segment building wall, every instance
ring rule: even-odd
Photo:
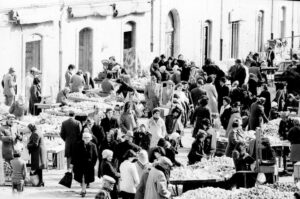
[[[223,38],[223,62],[231,58],[231,25],[229,21],[229,14],[232,21],[240,21],[239,58],[245,58],[250,51],[257,51],[257,17],[260,10],[264,10],[264,43],[266,44],[271,35],[271,16],[272,0],[223,0],[223,18],[221,14],[221,0],[155,0],[153,10],[153,40],[154,46],[153,51],[150,50],[151,36],[151,11],[143,14],[131,14],[121,17],[85,17],[70,19],[67,13],[67,6],[84,6],[90,4],[98,4],[109,5],[113,2],[117,4],[124,1],[91,0],[87,1],[79,0],[68,0],[64,1],[54,0],[46,0],[42,2],[35,0],[25,1],[11,0],[0,6],[0,43],[3,50],[0,50],[1,67],[0,76],[4,75],[10,66],[16,67],[19,87],[24,87],[25,68],[25,44],[34,33],[42,36],[42,55],[43,89],[44,95],[55,94],[59,88],[59,80],[64,87],[64,74],[69,64],[78,65],[78,54],[79,30],[88,27],[93,30],[93,57],[92,64],[95,77],[102,68],[101,60],[106,59],[113,54],[118,62],[122,63],[123,57],[123,29],[126,23],[132,20],[136,25],[136,42],[137,60],[143,68],[148,68],[153,58],[158,55],[165,53],[165,32],[168,14],[171,10],[175,17],[179,28],[178,45],[175,51],[175,57],[182,53],[186,59],[193,60],[199,65],[203,65],[204,51],[204,24],[208,19],[212,25],[211,59],[217,62],[220,60],[220,39]],[[21,28],[12,24],[8,21],[7,14],[10,10],[18,10],[26,8],[31,9],[33,14],[37,8],[49,8],[52,18],[50,22],[25,25]],[[273,28],[274,38],[280,38],[280,23],[282,6],[286,6],[286,36],[291,35],[292,27],[292,1],[273,0]],[[298,11],[300,7],[300,2],[294,2],[294,27],[295,35],[300,35],[300,15]],[[59,59],[59,23],[61,19],[61,38],[62,68],[60,68]],[[295,47],[298,47],[300,43],[298,38],[295,42]],[[130,4],[131,0],[124,0]]]

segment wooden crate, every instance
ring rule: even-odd
[[[295,181],[299,181],[300,177],[300,162],[298,162],[294,164],[294,179]]]

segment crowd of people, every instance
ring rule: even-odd
[[[171,57],[167,58],[163,55],[155,58],[150,67],[151,80],[145,87],[145,115],[148,119],[146,124],[142,124],[138,118],[143,115],[136,108],[137,102],[131,99],[125,103],[119,118],[114,117],[114,108],[107,108],[104,119],[100,112],[90,117],[86,114],[78,115],[71,111],[69,113],[70,118],[62,123],[60,136],[65,142],[65,154],[68,172],[74,172],[74,179],[81,184],[82,189],[80,195],[84,197],[90,184],[94,182],[96,175],[103,180],[103,185],[96,198],[150,199],[171,198],[171,193],[168,189],[168,183],[172,167],[183,165],[175,158],[179,147],[183,147],[181,140],[185,127],[193,127],[192,135],[195,139],[190,148],[188,155],[188,164],[194,164],[204,159],[208,159],[216,155],[218,132],[223,132],[228,139],[225,155],[234,159],[236,170],[249,170],[255,159],[255,142],[246,145],[243,130],[254,130],[271,120],[282,117],[279,133],[283,139],[289,139],[292,143],[291,153],[293,161],[300,160],[298,153],[300,144],[295,135],[300,132],[299,122],[291,122],[286,113],[280,115],[280,112],[298,108],[298,102],[293,94],[286,93],[285,84],[279,84],[274,100],[272,99],[266,81],[263,77],[257,55],[247,58],[249,69],[245,67],[241,60],[237,59],[228,71],[223,71],[208,58],[205,62],[205,66],[197,67],[194,62],[187,62],[181,54],[178,59]],[[37,115],[40,111],[33,105],[41,101],[41,93],[39,77],[40,73],[37,69],[33,68],[28,79],[32,83],[27,96],[29,100],[23,103],[21,97],[15,102],[14,97],[16,91],[14,71],[11,67],[3,82],[5,99],[5,104],[11,106],[6,125],[1,127],[2,153],[7,167],[12,166],[13,187],[19,190],[26,175],[26,167],[15,144],[22,139],[22,135],[12,131],[15,119],[21,119],[27,110],[30,114]],[[132,85],[126,71],[119,66],[112,57],[106,69],[100,96],[106,96],[112,94],[132,95],[136,92]],[[29,143],[27,147],[31,156],[31,169],[39,177],[37,186],[44,186],[43,173],[46,163],[46,157],[43,137],[37,130],[34,124],[29,124],[28,128],[31,134]],[[57,102],[66,105],[69,92],[82,92],[95,86],[94,82],[89,73],[78,70],[74,75],[75,65],[70,65],[65,75],[66,87],[57,94]],[[262,144],[262,159],[267,160],[269,164],[275,164],[275,155],[268,139],[263,139]],[[116,82],[121,85],[116,91],[111,79],[119,78]],[[168,105],[168,115],[164,114],[161,103]],[[247,70],[249,70],[249,81],[246,81]]]

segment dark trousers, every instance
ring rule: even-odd
[[[134,199],[135,198],[135,194],[133,193],[128,193],[123,191],[119,194],[121,194],[121,198],[124,199]]]
[[[36,172],[37,176],[38,174],[39,180],[39,184],[43,183],[43,170],[41,169],[37,169]]]

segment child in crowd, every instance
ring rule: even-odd
[[[22,148],[18,146],[15,146],[14,149],[14,158],[15,159],[11,160],[12,172],[12,190],[14,194],[16,190],[19,194],[24,191],[24,182],[27,174],[26,163],[21,157],[21,152]]]

